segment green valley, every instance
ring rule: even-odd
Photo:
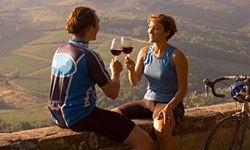
[[[134,48],[131,58],[135,60],[140,48],[149,45],[147,34],[147,16],[152,13],[157,12],[161,12],[171,14],[176,20],[178,31],[176,35],[171,39],[170,43],[177,47],[185,53],[188,59],[189,65],[189,88],[188,93],[184,101],[186,107],[190,107],[213,104],[227,101],[227,99],[220,100],[211,96],[206,100],[203,95],[203,87],[202,80],[205,78],[213,79],[219,76],[235,74],[250,74],[250,20],[249,16],[250,12],[248,8],[250,4],[249,0],[243,0],[239,2],[235,0],[230,1],[222,0],[190,0],[186,1],[176,0],[129,0],[125,1],[119,0],[47,0],[40,1],[23,0],[0,0],[0,7],[0,99],[0,132],[11,132],[25,129],[41,127],[50,125],[49,114],[47,107],[49,93],[50,70],[51,60],[57,47],[68,41],[68,37],[64,29],[64,23],[69,11],[76,6],[81,5],[86,5],[96,8],[97,12],[100,17],[100,30],[96,41],[90,43],[90,47],[100,53],[107,67],[110,61],[113,57],[110,52],[110,45],[113,37],[127,36],[131,36]],[[98,98],[97,105],[103,108],[109,109],[117,105],[142,98],[147,86],[145,79],[136,88],[129,85],[127,77],[127,71],[123,70],[121,77],[121,89],[119,97],[115,101],[108,99],[97,86],[97,92]],[[121,55],[118,59],[123,62],[125,55]]]

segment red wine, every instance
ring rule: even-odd
[[[123,52],[123,53],[128,54],[130,54],[132,52],[133,48],[134,47],[124,47],[122,48]]]
[[[117,56],[121,54],[122,50],[123,49],[111,49],[111,51],[112,55]]]

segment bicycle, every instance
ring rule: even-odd
[[[233,85],[236,83],[243,80],[246,85],[246,94],[242,97],[233,96],[233,100],[234,100],[241,104],[241,110],[239,111],[236,110],[234,113],[220,120],[215,126],[209,134],[205,144],[205,150],[250,150],[250,145],[246,146],[246,144],[250,144],[250,138],[248,139],[244,139],[246,138],[248,129],[250,129],[250,107],[248,104],[250,101],[250,76],[238,75],[236,75],[232,76],[226,76],[218,78],[213,81],[211,81],[208,79],[204,79],[203,82],[205,85],[205,91],[207,96],[209,87],[211,89],[212,93],[215,97],[225,97],[225,94],[217,93],[214,85],[223,81],[230,80],[234,83],[229,85]],[[247,142],[245,141],[248,140]]]

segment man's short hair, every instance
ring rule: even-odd
[[[80,6],[75,8],[71,11],[71,12],[67,18],[66,25],[66,31],[70,34],[74,34],[79,37],[83,36],[85,33],[86,29],[90,26],[96,27],[96,14],[94,9],[88,7]]]

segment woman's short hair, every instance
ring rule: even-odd
[[[170,16],[165,14],[160,13],[156,13],[154,14],[153,14],[149,16],[148,17],[148,21],[147,19],[148,24],[149,24],[151,20],[155,20],[159,22],[159,23],[163,25],[164,29],[166,32],[170,32],[170,33],[167,38],[168,41],[177,31],[175,20],[174,21],[173,17]]]
[[[86,30],[89,26],[91,26],[95,27],[96,25],[96,17],[95,10],[91,8],[82,6],[80,6],[75,8],[71,11],[71,12],[67,18],[66,24],[65,28],[68,33],[71,34],[75,34],[75,35],[80,37],[84,35]]]

